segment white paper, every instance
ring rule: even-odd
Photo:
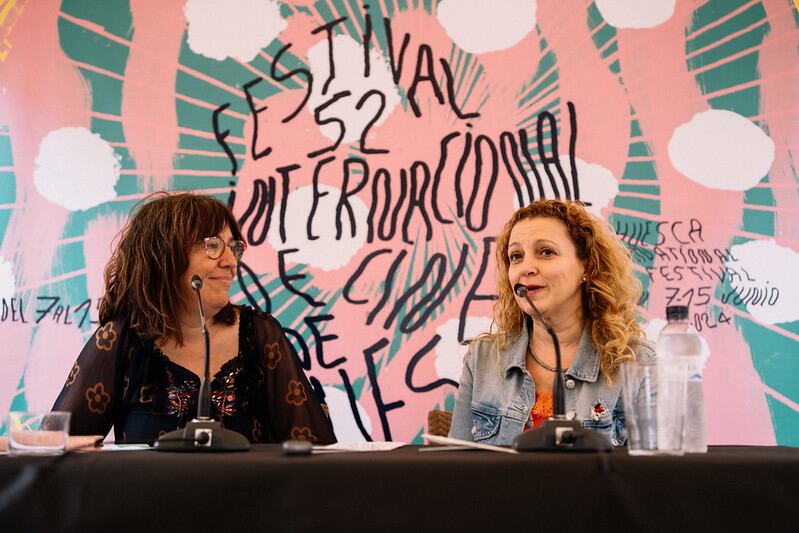
[[[313,447],[313,453],[359,452],[389,451],[407,445],[403,442],[395,442],[379,441],[377,442],[341,442],[329,445],[318,445]]]
[[[149,450],[154,449],[148,445],[144,443],[138,444],[112,444],[114,443],[106,444],[104,443],[100,449],[100,451],[106,452],[111,451],[132,451]]]
[[[444,445],[450,447],[447,449],[477,449],[504,453],[517,454],[520,452],[511,448],[484,444],[458,439],[433,435],[427,434],[423,434],[423,437],[429,442]],[[429,448],[430,451],[436,450],[436,448]]]

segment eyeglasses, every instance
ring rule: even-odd
[[[220,237],[214,236],[210,237],[207,237],[202,240],[207,257],[211,259],[219,259],[223,254],[226,246],[230,249],[237,262],[240,262],[243,255],[247,247],[246,242],[239,240],[232,240],[226,244]]]

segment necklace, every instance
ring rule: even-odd
[[[527,351],[535,362],[543,368],[551,372],[555,372],[557,371],[556,367],[548,365],[539,359],[535,354],[532,349],[528,345],[528,349]]]

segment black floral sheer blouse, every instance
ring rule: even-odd
[[[160,435],[183,426],[196,416],[200,377],[170,360],[152,341],[144,341],[121,320],[115,320],[100,327],[85,346],[73,367],[53,409],[72,412],[71,433],[77,435],[106,435],[113,424],[117,443],[153,443]],[[310,440],[315,443],[332,443],[336,440],[326,407],[309,384],[296,353],[286,338],[278,322],[271,316],[243,305],[240,309],[238,354],[224,364],[211,380],[212,416],[226,427],[244,435],[252,442],[278,442],[288,439]]]

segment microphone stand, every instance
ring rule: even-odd
[[[580,421],[568,419],[565,414],[565,393],[559,340],[555,331],[544,319],[530,297],[526,286],[520,283],[514,286],[514,291],[518,297],[525,298],[531,307],[536,320],[544,327],[552,339],[555,350],[556,360],[556,375],[553,384],[553,416],[542,423],[541,427],[527,430],[516,437],[513,442],[512,447],[518,451],[574,451],[579,452],[602,451],[608,451],[612,449],[611,445],[605,437],[593,431],[585,429]]]
[[[250,447],[249,441],[238,432],[223,428],[220,422],[211,418],[210,378],[210,342],[200,292],[202,285],[202,280],[198,275],[194,275],[190,283],[196,294],[200,317],[202,334],[204,338],[205,355],[204,370],[198,394],[197,417],[191,421],[187,423],[185,427],[165,434],[157,439],[153,447],[158,451],[179,452],[213,451],[211,452],[247,451]]]

